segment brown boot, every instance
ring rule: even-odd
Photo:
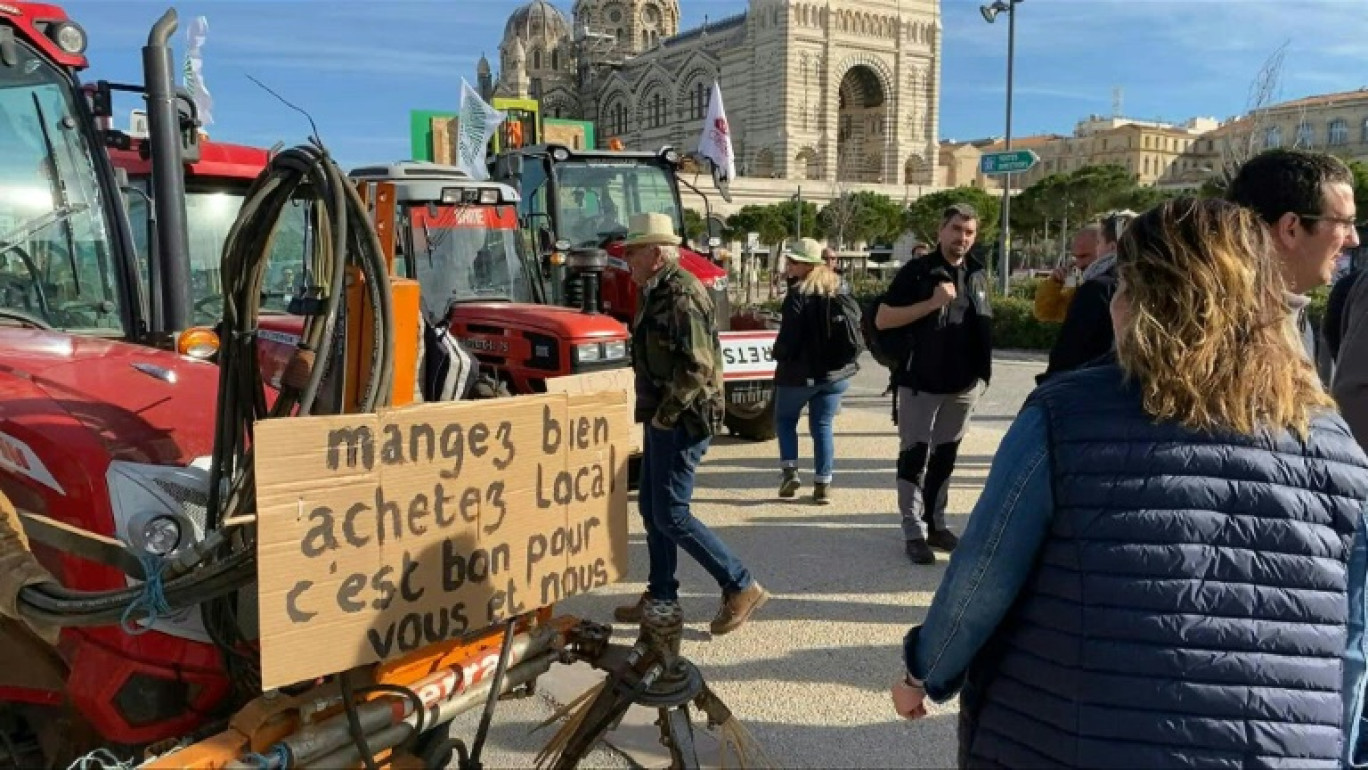
[[[757,580],[752,582],[748,588],[731,594],[725,594],[720,609],[709,627],[713,636],[721,636],[735,630],[745,623],[756,610],[760,609],[770,596]]]
[[[651,600],[650,592],[644,592],[634,604],[616,607],[614,611],[614,617],[616,621],[624,623],[640,623],[643,618],[645,605]]]

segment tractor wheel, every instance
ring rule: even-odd
[[[772,397],[758,413],[753,410],[747,410],[743,413],[738,413],[729,406],[725,420],[725,426],[734,435],[744,439],[755,441],[767,441],[773,439],[776,434],[774,401]]]

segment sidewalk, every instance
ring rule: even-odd
[[[800,496],[810,493],[810,470],[804,469],[805,487],[795,502],[775,498],[778,477],[775,445],[719,440],[710,450],[699,472],[694,511],[735,549],[774,596],[754,621],[733,635],[712,641],[705,627],[720,599],[710,578],[688,558],[681,556],[681,597],[687,620],[684,651],[779,767],[945,767],[954,765],[956,702],[933,706],[930,717],[910,725],[894,717],[887,690],[901,671],[901,639],[907,628],[923,616],[947,563],[943,553],[936,567],[914,567],[904,557],[893,486],[897,440],[883,399],[862,395],[849,398],[837,423],[837,466],[832,505],[818,508]],[[971,424],[951,485],[951,526],[959,532],[981,489],[1007,421],[989,418]],[[632,601],[643,589],[646,560],[639,516],[632,515],[630,581],[563,604],[562,610],[594,618],[609,618],[615,605]],[[638,766],[653,768],[670,764],[651,711],[635,708],[606,742]],[[541,692],[557,702],[566,703],[599,680],[593,671],[559,668],[542,680]],[[718,742],[699,720],[694,727],[701,762],[716,765]],[[803,437],[800,456],[811,458],[811,441]],[[619,626],[615,635],[621,640],[633,631]]]

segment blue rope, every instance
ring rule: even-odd
[[[248,754],[243,757],[243,761],[252,763],[260,770],[283,770],[290,766],[291,757],[288,747],[282,743],[277,743],[265,755],[257,753]]]
[[[145,577],[141,592],[128,606],[123,613],[120,623],[124,632],[134,636],[146,633],[159,618],[170,613],[171,608],[164,595],[163,574],[166,563],[161,557],[141,552],[139,559]],[[146,625],[140,625],[132,621],[133,616],[140,608],[145,612]]]

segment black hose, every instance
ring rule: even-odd
[[[344,411],[347,404],[321,404],[316,396],[330,362],[344,300],[347,264],[355,264],[363,276],[374,320],[372,352],[359,406],[362,411],[372,411],[389,398],[393,373],[393,317],[387,266],[366,209],[348,179],[320,145],[302,145],[276,154],[252,185],[224,246],[221,269],[224,283],[224,316],[221,329],[219,385],[205,539],[216,545],[177,565],[178,573],[168,573],[162,588],[172,611],[203,604],[212,636],[224,646],[242,642],[236,620],[235,594],[256,579],[255,527],[246,526],[220,531],[224,518],[256,511],[251,441],[254,423],[265,418]],[[322,279],[327,295],[325,314],[307,317],[299,348],[316,354],[305,387],[285,386],[270,410],[257,356],[257,325],[266,270],[279,219],[286,206],[303,199],[312,202],[318,227],[310,255],[314,274]],[[71,627],[118,624],[129,604],[143,592],[141,587],[92,592],[73,591],[51,582],[22,588],[18,604],[23,615],[48,624]]]
[[[344,671],[337,675],[351,737],[367,770],[379,770],[374,758],[374,754],[367,740],[357,712],[354,693],[350,682],[349,672]]]

